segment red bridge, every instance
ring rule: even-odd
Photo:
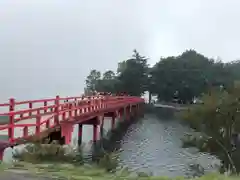
[[[59,132],[60,136],[63,140],[64,144],[70,144],[73,130],[73,125],[78,124],[79,128],[78,137],[79,135],[79,143],[81,143],[82,133],[82,126],[85,124],[93,125],[93,142],[96,142],[100,138],[98,134],[98,124],[102,129],[104,122],[104,117],[111,117],[112,128],[115,128],[115,119],[118,117],[123,120],[130,120],[131,116],[136,116],[140,114],[142,105],[144,101],[141,97],[121,96],[111,96],[71,97],[61,98],[57,96],[55,97],[57,98],[25,101],[17,101],[13,98],[7,103],[0,104],[0,108],[8,108],[7,112],[0,114],[0,160],[2,160],[4,149],[8,147],[12,147],[18,144],[26,142],[26,140],[33,138],[42,138],[49,135],[52,132]]]

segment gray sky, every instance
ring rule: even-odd
[[[13,96],[19,99],[49,97],[57,95],[79,95],[83,90],[85,78],[91,69],[98,69],[102,71],[116,68],[119,61],[127,59],[135,48],[143,54],[151,58],[150,63],[154,64],[161,56],[176,55],[188,48],[193,48],[209,57],[220,57],[224,62],[240,58],[239,50],[240,36],[240,25],[237,25],[240,18],[240,0],[139,0],[41,0],[0,0],[0,59],[1,63],[0,70],[0,100]]]

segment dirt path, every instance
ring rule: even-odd
[[[20,172],[21,171],[17,172],[0,172],[0,180],[52,180],[52,178],[43,177],[35,176],[31,174],[24,172]]]

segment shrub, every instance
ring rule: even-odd
[[[236,143],[234,137],[235,135],[240,133],[240,88],[237,87],[227,91],[223,90],[215,90],[208,93],[203,96],[203,104],[199,105],[193,105],[188,111],[184,112],[182,117],[189,123],[191,127],[197,131],[201,132],[205,139],[197,140],[196,145],[204,144],[205,148],[200,150],[208,150],[218,156],[222,161],[225,168],[229,169],[234,172],[240,172],[240,166],[236,166],[236,164],[240,164],[239,158],[234,158],[234,154],[237,154],[235,149]],[[239,147],[236,148],[239,150]]]
[[[108,171],[113,171],[117,168],[118,164],[118,154],[117,152],[114,152],[110,153],[105,153],[103,157],[101,158],[100,159],[98,165],[102,168],[106,169]]]
[[[33,163],[48,162],[63,162],[76,163],[81,164],[82,162],[82,156],[80,152],[69,147],[64,147],[60,145],[56,144],[39,144],[35,143],[37,144],[27,144],[24,149],[20,151],[16,151],[13,155],[14,158],[20,161],[24,161]]]

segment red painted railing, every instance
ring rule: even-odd
[[[124,96],[101,96],[83,97],[85,96],[77,97],[71,97],[61,98],[57,95],[56,98],[48,99],[37,100],[23,101],[17,101],[14,99],[10,99],[8,103],[0,104],[0,107],[6,107],[10,110],[7,112],[1,113],[0,116],[8,117],[8,123],[4,122],[0,123],[0,136],[8,136],[8,142],[12,143],[17,141],[19,139],[23,139],[33,135],[37,135],[46,129],[55,127],[61,123],[66,123],[76,121],[76,116],[79,121],[87,121],[90,117],[95,115],[98,113],[103,113],[110,112],[116,109],[121,108],[128,105],[136,105],[134,104],[144,103],[144,100],[138,97]]]

